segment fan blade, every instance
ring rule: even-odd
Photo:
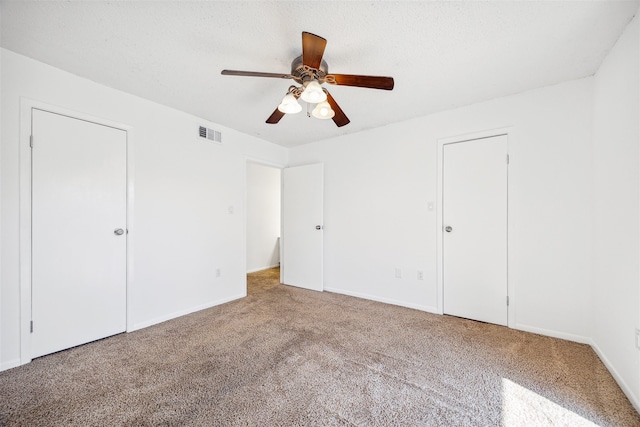
[[[303,64],[315,69],[319,69],[320,67],[327,40],[312,33],[302,32],[302,50]]]
[[[266,123],[271,124],[276,124],[284,117],[285,113],[281,112],[278,108],[276,108],[266,121]]]
[[[227,70],[226,69],[221,71],[221,75],[245,76],[260,77],[268,77],[275,78],[290,79],[293,77],[289,74],[275,73],[255,72],[249,71]]]
[[[392,77],[376,76],[351,75],[345,74],[330,74],[325,77],[327,83],[330,83],[340,85],[360,87],[388,90],[392,90],[394,87],[394,80]],[[331,82],[335,79],[335,83]]]
[[[332,119],[337,126],[341,127],[350,123],[350,121],[331,95],[328,91],[326,91],[327,97],[327,101],[335,113],[334,117]]]

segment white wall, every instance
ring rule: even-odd
[[[512,327],[585,342],[591,337],[591,286],[592,162],[591,155],[593,78],[586,78],[371,130],[290,149],[290,165],[325,162],[325,289],[432,311],[438,310],[436,211],[428,211],[428,202],[437,200],[437,141],[442,138],[490,129],[512,126],[509,138],[511,161],[509,173],[510,265]],[[402,269],[404,278],[394,279],[395,266]],[[425,281],[416,280],[416,270],[425,271]]]
[[[280,261],[279,244],[281,217],[281,169],[249,162],[247,168],[247,272],[253,272],[278,266]]]
[[[593,273],[594,279],[594,326],[593,339],[595,348],[640,411],[640,366],[639,353],[635,346],[635,328],[639,326],[640,246],[640,209],[639,90],[639,43],[638,19],[637,15],[608,55],[595,76],[594,101],[594,142],[593,147],[594,169],[594,253]]]
[[[135,329],[244,295],[246,291],[245,223],[245,186],[247,157],[274,164],[287,164],[287,149],[177,111],[94,83],[3,49],[1,77],[2,102],[1,201],[1,323],[2,333],[0,368],[5,369],[19,363],[20,298],[19,291],[19,145],[26,140],[19,132],[20,123],[29,117],[20,117],[20,102],[23,97],[131,126],[134,195],[133,224],[129,224],[133,263],[129,285],[129,329]],[[198,123],[223,131],[223,145],[205,142],[197,138]],[[221,269],[221,277],[215,277],[216,268]]]

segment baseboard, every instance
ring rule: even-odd
[[[235,300],[246,297],[246,291],[243,293],[204,304],[184,310],[179,311],[163,316],[157,317],[147,321],[137,323],[127,329],[127,332],[131,332],[151,326],[157,324],[179,317],[186,315]]]
[[[640,413],[640,400],[638,396],[634,395],[630,388],[605,355],[594,341],[590,339],[590,344],[592,348],[601,360],[607,369],[611,374],[624,393],[637,411]]]
[[[343,289],[328,287],[324,287],[324,291],[336,293],[351,296],[368,300],[390,304],[423,311],[431,313],[438,314],[437,307],[428,306],[424,305],[409,303],[404,301],[380,297],[372,295],[349,291]]]
[[[274,265],[262,267],[261,268],[253,269],[247,271],[247,274],[253,273],[270,269],[275,268],[280,266],[280,264],[279,263]]]
[[[19,358],[18,359],[14,359],[0,364],[0,371],[3,371],[17,367],[21,365],[21,362]]]
[[[591,345],[591,338],[579,335],[561,332],[542,328],[534,327],[527,325],[519,324],[519,323],[511,328],[523,331],[551,337],[575,342],[583,344],[587,344]]]

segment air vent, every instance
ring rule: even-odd
[[[221,132],[202,126],[199,126],[199,137],[202,138],[218,143],[222,144]]]

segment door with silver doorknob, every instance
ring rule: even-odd
[[[283,207],[282,249],[281,280],[283,284],[319,291],[323,291],[323,215],[323,187],[324,177],[322,163],[287,168],[283,169]]]
[[[126,226],[126,163],[127,134],[123,130],[45,111],[34,109],[32,113],[33,144],[32,153],[32,309],[31,357],[37,357],[89,342],[122,332],[126,329]]]
[[[443,277],[444,281],[443,298],[443,312],[448,314],[507,326],[508,315],[507,298],[508,293],[507,284],[507,136],[492,137],[443,145]]]

